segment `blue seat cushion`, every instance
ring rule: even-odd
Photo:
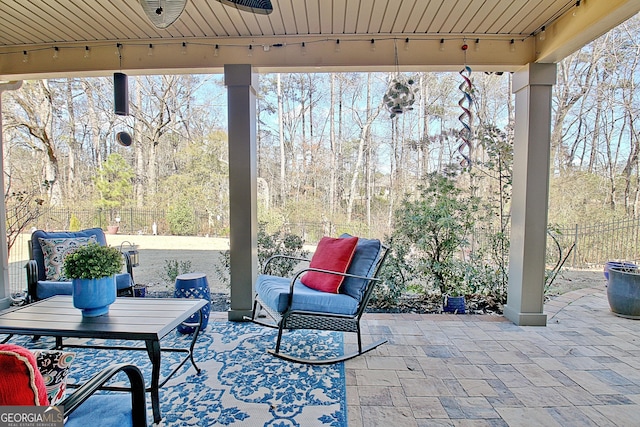
[[[40,280],[37,284],[37,290],[36,290],[38,299],[44,299],[56,295],[72,295],[72,285],[71,281],[48,281]],[[116,274],[116,285],[118,290],[129,289],[132,285],[131,276],[127,273]]]
[[[120,427],[132,426],[131,394],[119,394],[96,394],[90,397],[77,408],[69,417],[65,423],[65,427],[85,427],[89,426]]]
[[[292,310],[319,312],[338,314],[352,315],[356,313],[358,306],[358,301],[346,294],[333,294],[315,290],[307,287],[298,281],[294,287],[294,294],[292,306]],[[262,301],[269,307],[282,314],[287,308],[289,291],[291,279],[269,275],[259,275],[256,284],[256,291]]]
[[[347,272],[349,274],[368,277],[373,275],[376,262],[380,254],[381,248],[381,244],[380,240],[372,239],[359,238],[353,258]],[[341,286],[340,292],[346,294],[359,301],[363,296],[367,284],[367,280],[354,278],[350,277],[346,277]],[[352,237],[347,233],[340,235],[340,238]]]

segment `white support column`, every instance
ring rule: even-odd
[[[9,270],[8,251],[6,236],[0,243],[0,256],[2,264],[0,278],[0,310],[4,309],[10,306],[11,302],[10,293]],[[4,174],[4,145],[3,141],[2,106],[2,93],[7,90],[18,90],[21,86],[23,81],[0,84],[0,153],[2,154],[0,157],[0,186],[4,193],[5,189]],[[6,224],[6,207],[3,199],[0,211],[0,236],[5,236],[7,235]]]
[[[257,156],[256,133],[256,106],[257,76],[253,72],[251,65],[239,64],[224,65],[224,75],[228,93],[228,125],[230,216],[230,242],[231,306],[227,316],[230,321],[240,321],[251,314],[254,291],[254,285],[257,275]]]
[[[556,64],[530,64],[514,74],[513,83],[513,91],[515,95],[515,120],[512,210],[509,265],[508,300],[503,314],[517,325],[546,326],[546,316],[543,311],[546,241],[548,201],[552,88],[556,79]]]

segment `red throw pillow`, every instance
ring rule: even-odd
[[[0,406],[49,406],[46,387],[42,376],[37,367],[35,356],[28,350],[20,346],[11,344],[2,344],[0,347]]]
[[[347,271],[353,257],[358,241],[358,237],[344,238],[337,238],[323,237],[319,243],[310,263],[310,267],[319,269],[344,273]],[[340,286],[344,280],[344,276],[330,274],[310,271],[304,274],[300,281],[307,287],[320,291],[331,293],[338,293]]]

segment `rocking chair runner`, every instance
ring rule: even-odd
[[[278,328],[278,335],[275,350],[267,350],[275,356],[290,361],[314,365],[330,364],[348,360],[363,354],[388,341],[381,340],[363,347],[361,332],[360,321],[376,284],[379,280],[377,276],[386,257],[388,248],[379,241],[360,238],[346,273],[331,271],[310,267],[297,271],[292,278],[287,278],[265,274],[259,275],[256,284],[256,295],[251,318],[246,319],[264,326]],[[349,332],[357,333],[358,350],[332,359],[304,359],[280,352],[282,336],[285,329],[310,329]],[[344,277],[339,293],[330,293],[309,288],[300,281],[301,277],[308,272],[326,273],[327,278],[338,276]],[[267,260],[264,271],[269,273],[271,265],[275,260],[283,259],[312,262],[310,259],[276,255]],[[274,323],[258,319],[261,308],[273,319]]]

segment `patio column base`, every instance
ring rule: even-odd
[[[228,321],[246,322],[249,321],[245,318],[251,318],[253,311],[251,310],[238,310],[230,309],[228,312]]]
[[[522,326],[547,326],[547,315],[543,313],[523,313],[511,308],[507,305],[508,306],[504,306],[503,315],[508,319],[517,325]]]

